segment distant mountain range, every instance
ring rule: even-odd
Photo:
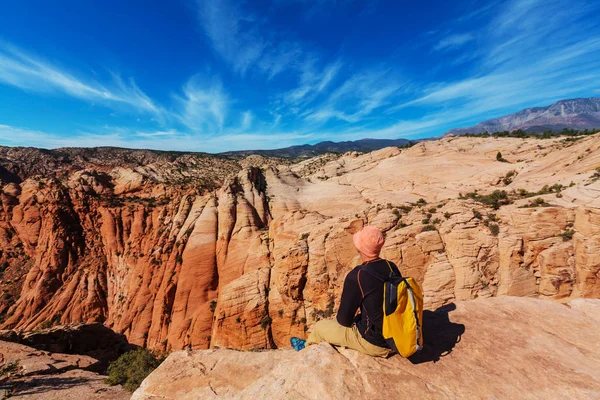
[[[310,144],[298,145],[285,148],[270,150],[246,150],[221,153],[220,155],[244,157],[255,154],[267,157],[296,158],[308,158],[327,153],[343,153],[351,151],[368,152],[391,146],[403,146],[411,142],[406,139],[360,139],[362,140],[338,142],[326,141],[311,145]]]
[[[485,121],[471,127],[454,129],[447,132],[442,136],[455,135],[462,135],[468,133],[476,133],[504,131],[511,131],[520,129],[527,132],[543,132],[548,130],[559,131],[565,128],[579,130],[600,128],[600,97],[584,98],[562,100],[546,107],[540,107],[528,108],[513,114]]]

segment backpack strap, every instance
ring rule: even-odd
[[[381,275],[373,271],[366,268],[362,268],[361,270],[363,270],[367,273],[381,281],[384,282],[388,281],[390,278],[394,278],[398,277],[402,279],[404,279],[401,274],[399,275],[393,270],[389,262],[390,261],[385,260],[387,264],[390,271],[390,275],[387,277]]]
[[[357,275],[357,280],[361,294],[362,299],[361,300],[361,304],[365,297],[365,295],[362,286],[360,282],[360,273],[362,270],[363,269],[359,269]],[[365,307],[366,325],[367,327],[364,333],[364,335],[366,335],[370,328],[370,322],[369,317],[366,311],[366,309]]]

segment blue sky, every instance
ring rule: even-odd
[[[363,138],[419,138],[442,134],[448,129],[469,125],[528,107],[547,105],[564,98],[600,96],[600,2],[572,0],[518,0],[502,2],[461,1],[305,0],[201,0],[141,1],[20,0],[4,2],[0,16],[0,144],[53,148],[68,146],[112,146],[216,152],[240,149],[266,149],[325,140],[353,140]]]

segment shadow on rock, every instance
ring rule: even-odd
[[[441,307],[434,311],[425,310],[423,314],[424,349],[409,358],[413,364],[417,364],[427,362],[437,362],[442,357],[452,352],[455,345],[460,342],[461,336],[465,331],[465,325],[451,322],[449,318],[449,313],[456,309],[456,305],[452,303]]]
[[[85,378],[73,377],[40,376],[35,378],[29,382],[24,383],[20,382],[11,384],[10,382],[3,384],[0,388],[8,393],[16,395],[16,397],[24,397],[40,395],[44,393],[54,393],[56,396],[56,391],[69,389],[75,387],[87,384],[89,380]],[[49,398],[52,395],[48,395]]]
[[[6,331],[0,331],[0,340],[14,342],[53,353],[74,354],[87,355],[99,361],[84,369],[95,372],[103,373],[107,368],[110,362],[116,359],[122,354],[138,347],[129,343],[125,335],[117,333],[100,323],[94,323],[88,324],[80,323],[53,327],[37,331],[26,332]]]

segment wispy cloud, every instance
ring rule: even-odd
[[[253,117],[253,113],[249,110],[242,113],[242,119],[241,130],[246,131],[251,128],[252,124]]]
[[[342,62],[338,60],[327,65],[320,71],[317,70],[315,59],[308,59],[302,66],[299,81],[299,85],[284,95],[284,101],[288,104],[295,106],[308,103],[312,101],[327,88],[338,73],[342,66]]]
[[[0,125],[0,145],[18,146],[24,141],[30,146],[51,149],[65,147],[87,147],[108,146],[162,150],[167,149],[181,151],[189,151],[214,153],[253,148],[271,149],[283,147],[294,141],[308,141],[312,139],[312,135],[292,132],[277,132],[266,135],[260,132],[252,133],[225,134],[217,136],[199,136],[194,134],[174,131],[164,132],[147,132],[143,133],[125,129],[108,127],[98,132],[86,132],[66,137],[58,134],[4,125]]]
[[[368,116],[376,110],[390,104],[391,99],[400,92],[402,86],[396,76],[388,69],[375,68],[356,73],[347,79],[330,93],[326,101],[315,109],[304,113],[306,120],[314,122],[325,122],[331,119],[336,119],[352,123],[357,122]]]
[[[211,134],[222,132],[228,110],[229,103],[229,99],[223,88],[221,81],[215,77],[207,77],[200,75],[196,75],[189,80],[183,88],[183,96],[178,96],[177,99],[181,109],[178,115],[178,119],[193,132]]]
[[[116,74],[112,74],[112,81],[110,85],[104,85],[94,80],[79,78],[61,68],[23,51],[11,44],[0,41],[0,83],[13,86],[27,91],[41,93],[60,93],[86,101],[102,103],[112,107],[126,105],[135,109],[158,114],[161,110],[136,84],[132,78],[126,81]]]
[[[299,44],[291,41],[281,40],[274,34],[270,32],[261,32],[263,22],[259,17],[228,0],[215,1],[207,0],[197,0],[198,10],[202,27],[216,52],[240,74],[244,74],[253,66],[271,78],[283,72],[287,67],[294,66],[303,53]]]
[[[462,34],[456,34],[450,35],[441,39],[434,48],[435,51],[444,51],[453,50],[457,49],[474,40],[475,38],[473,34],[469,33],[464,33]]]
[[[388,108],[387,113],[401,112],[408,107],[427,109],[431,118],[438,119],[437,115],[444,116],[443,124],[459,121],[496,116],[500,113],[517,111],[521,107],[546,104],[588,90],[600,81],[600,32],[588,25],[594,23],[582,17],[590,15],[592,6],[583,3],[566,7],[564,1],[514,0],[505,4],[478,34],[477,58],[472,60],[473,73],[464,79],[423,85],[421,95]],[[446,114],[451,109],[453,114]]]

